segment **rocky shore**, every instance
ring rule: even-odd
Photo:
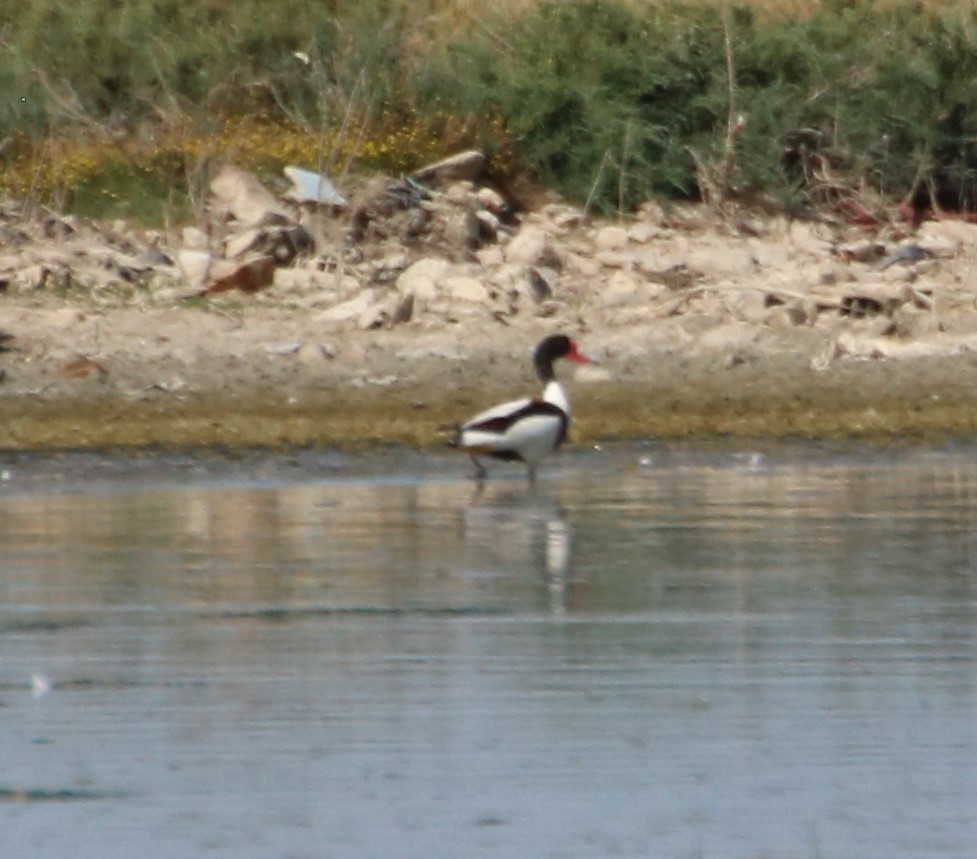
[[[718,218],[703,208],[649,205],[626,219],[596,220],[564,202],[544,203],[532,212],[514,213],[497,191],[479,184],[478,153],[469,153],[403,180],[377,180],[339,194],[324,184],[276,193],[242,171],[227,167],[214,179],[212,202],[194,227],[153,232],[44,213],[10,202],[0,204],[0,450],[131,446],[433,444],[439,428],[499,399],[536,391],[528,357],[538,338],[558,330],[571,334],[602,363],[566,376],[577,415],[573,439],[728,435],[895,438],[968,434],[977,429],[977,226],[954,220],[930,220],[914,230],[894,221],[868,231],[826,218],[803,221],[747,216]]]

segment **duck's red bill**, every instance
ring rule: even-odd
[[[569,352],[566,356],[568,360],[579,363],[590,364],[598,363],[595,360],[582,353],[575,342],[571,341]]]

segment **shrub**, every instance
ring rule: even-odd
[[[191,173],[203,157],[235,156],[245,164],[274,169],[287,154],[304,155],[308,167],[331,170],[353,161],[394,171],[406,170],[453,147],[479,142],[505,170],[533,175],[546,185],[604,211],[627,209],[649,197],[695,197],[704,179],[700,171],[726,164],[725,141],[731,106],[726,66],[723,1],[551,0],[501,3],[467,18],[468,3],[397,0],[282,0],[274,5],[252,0],[93,0],[70,8],[58,0],[0,1],[0,191],[74,187],[81,179],[97,199],[100,146],[116,189],[127,166],[149,164],[154,183],[178,185],[186,176],[161,177],[166,167]],[[977,6],[968,0],[922,3],[911,0],[797,0],[804,13],[772,15],[768,0],[745,0],[734,8],[729,32],[735,68],[734,109],[748,119],[737,138],[732,172],[714,171],[739,194],[776,196],[786,203],[814,201],[831,182],[900,197],[912,191],[944,204],[977,209]]]
[[[603,210],[626,207],[648,196],[691,196],[698,191],[696,164],[716,163],[722,156],[729,106],[720,7],[661,3],[651,6],[585,0],[575,3],[545,2],[532,6],[517,22],[495,21],[453,45],[419,84],[421,97],[445,99],[458,111],[502,116],[523,160],[543,181],[579,200],[590,198]],[[951,14],[914,3],[892,3],[882,10],[874,2],[836,2],[820,5],[805,16],[758,16],[749,5],[737,8],[733,20],[736,107],[748,120],[738,140],[733,182],[741,193],[764,192],[786,200],[810,193],[810,177],[793,169],[789,151],[799,136],[818,149],[819,163],[851,185],[902,195],[924,176],[941,176],[962,190],[972,180],[977,154],[973,141],[977,114],[977,39],[977,10],[965,4]]]
[[[707,98],[715,70],[721,66],[721,33],[706,24],[705,14],[686,13],[680,16],[655,8],[642,15],[621,4],[587,0],[574,3],[545,2],[532,7],[516,24],[497,19],[454,45],[418,80],[421,104],[438,98],[461,112],[501,117],[523,160],[545,182],[580,200],[592,197],[598,206],[627,208],[651,195],[681,196],[693,193],[692,161],[685,146],[698,135],[714,135],[719,119]]]

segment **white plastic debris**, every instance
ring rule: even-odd
[[[287,166],[283,169],[285,174],[294,185],[284,196],[295,203],[311,203],[345,208],[349,205],[347,199],[341,195],[328,178],[318,173],[293,166]]]

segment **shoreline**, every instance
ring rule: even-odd
[[[139,398],[113,388],[107,380],[85,379],[81,390],[1,398],[0,452],[20,451],[229,448],[361,448],[389,444],[427,448],[445,443],[445,428],[491,403],[535,392],[536,385],[524,368],[508,367],[508,354],[499,354],[485,373],[479,363],[428,359],[408,379],[392,380],[388,361],[378,362],[373,384],[332,377],[312,385],[307,378],[284,387],[254,381],[178,393],[149,389]],[[727,368],[715,360],[660,360],[658,378],[644,378],[609,358],[600,366],[596,378],[564,376],[575,410],[569,445],[642,439],[715,441],[737,439],[858,439],[878,442],[931,441],[977,434],[977,362],[970,356],[913,359],[897,362],[865,361],[849,363],[829,375],[806,368],[801,355],[779,355]],[[464,385],[468,375],[482,375],[478,387]]]
[[[388,234],[352,245],[343,242],[338,221],[309,222],[319,253],[267,268],[270,279],[260,290],[188,288],[188,272],[162,259],[157,241],[176,248],[170,256],[221,263],[220,250],[189,251],[179,243],[204,234],[192,228],[168,238],[73,221],[47,239],[22,223],[19,243],[0,263],[0,451],[236,447],[314,447],[401,444],[423,448],[443,443],[442,425],[459,423],[493,403],[539,393],[529,357],[543,335],[569,333],[600,365],[556,368],[574,404],[570,444],[649,438],[939,439],[977,434],[977,225],[951,221],[928,222],[909,236],[900,227],[870,239],[845,225],[789,222],[777,218],[737,225],[695,208],[667,213],[651,205],[627,220],[594,222],[569,206],[554,204],[524,216],[519,225],[473,253],[458,249],[437,229],[426,244]],[[470,186],[462,182],[435,199],[437,217],[450,225],[473,199]]]

